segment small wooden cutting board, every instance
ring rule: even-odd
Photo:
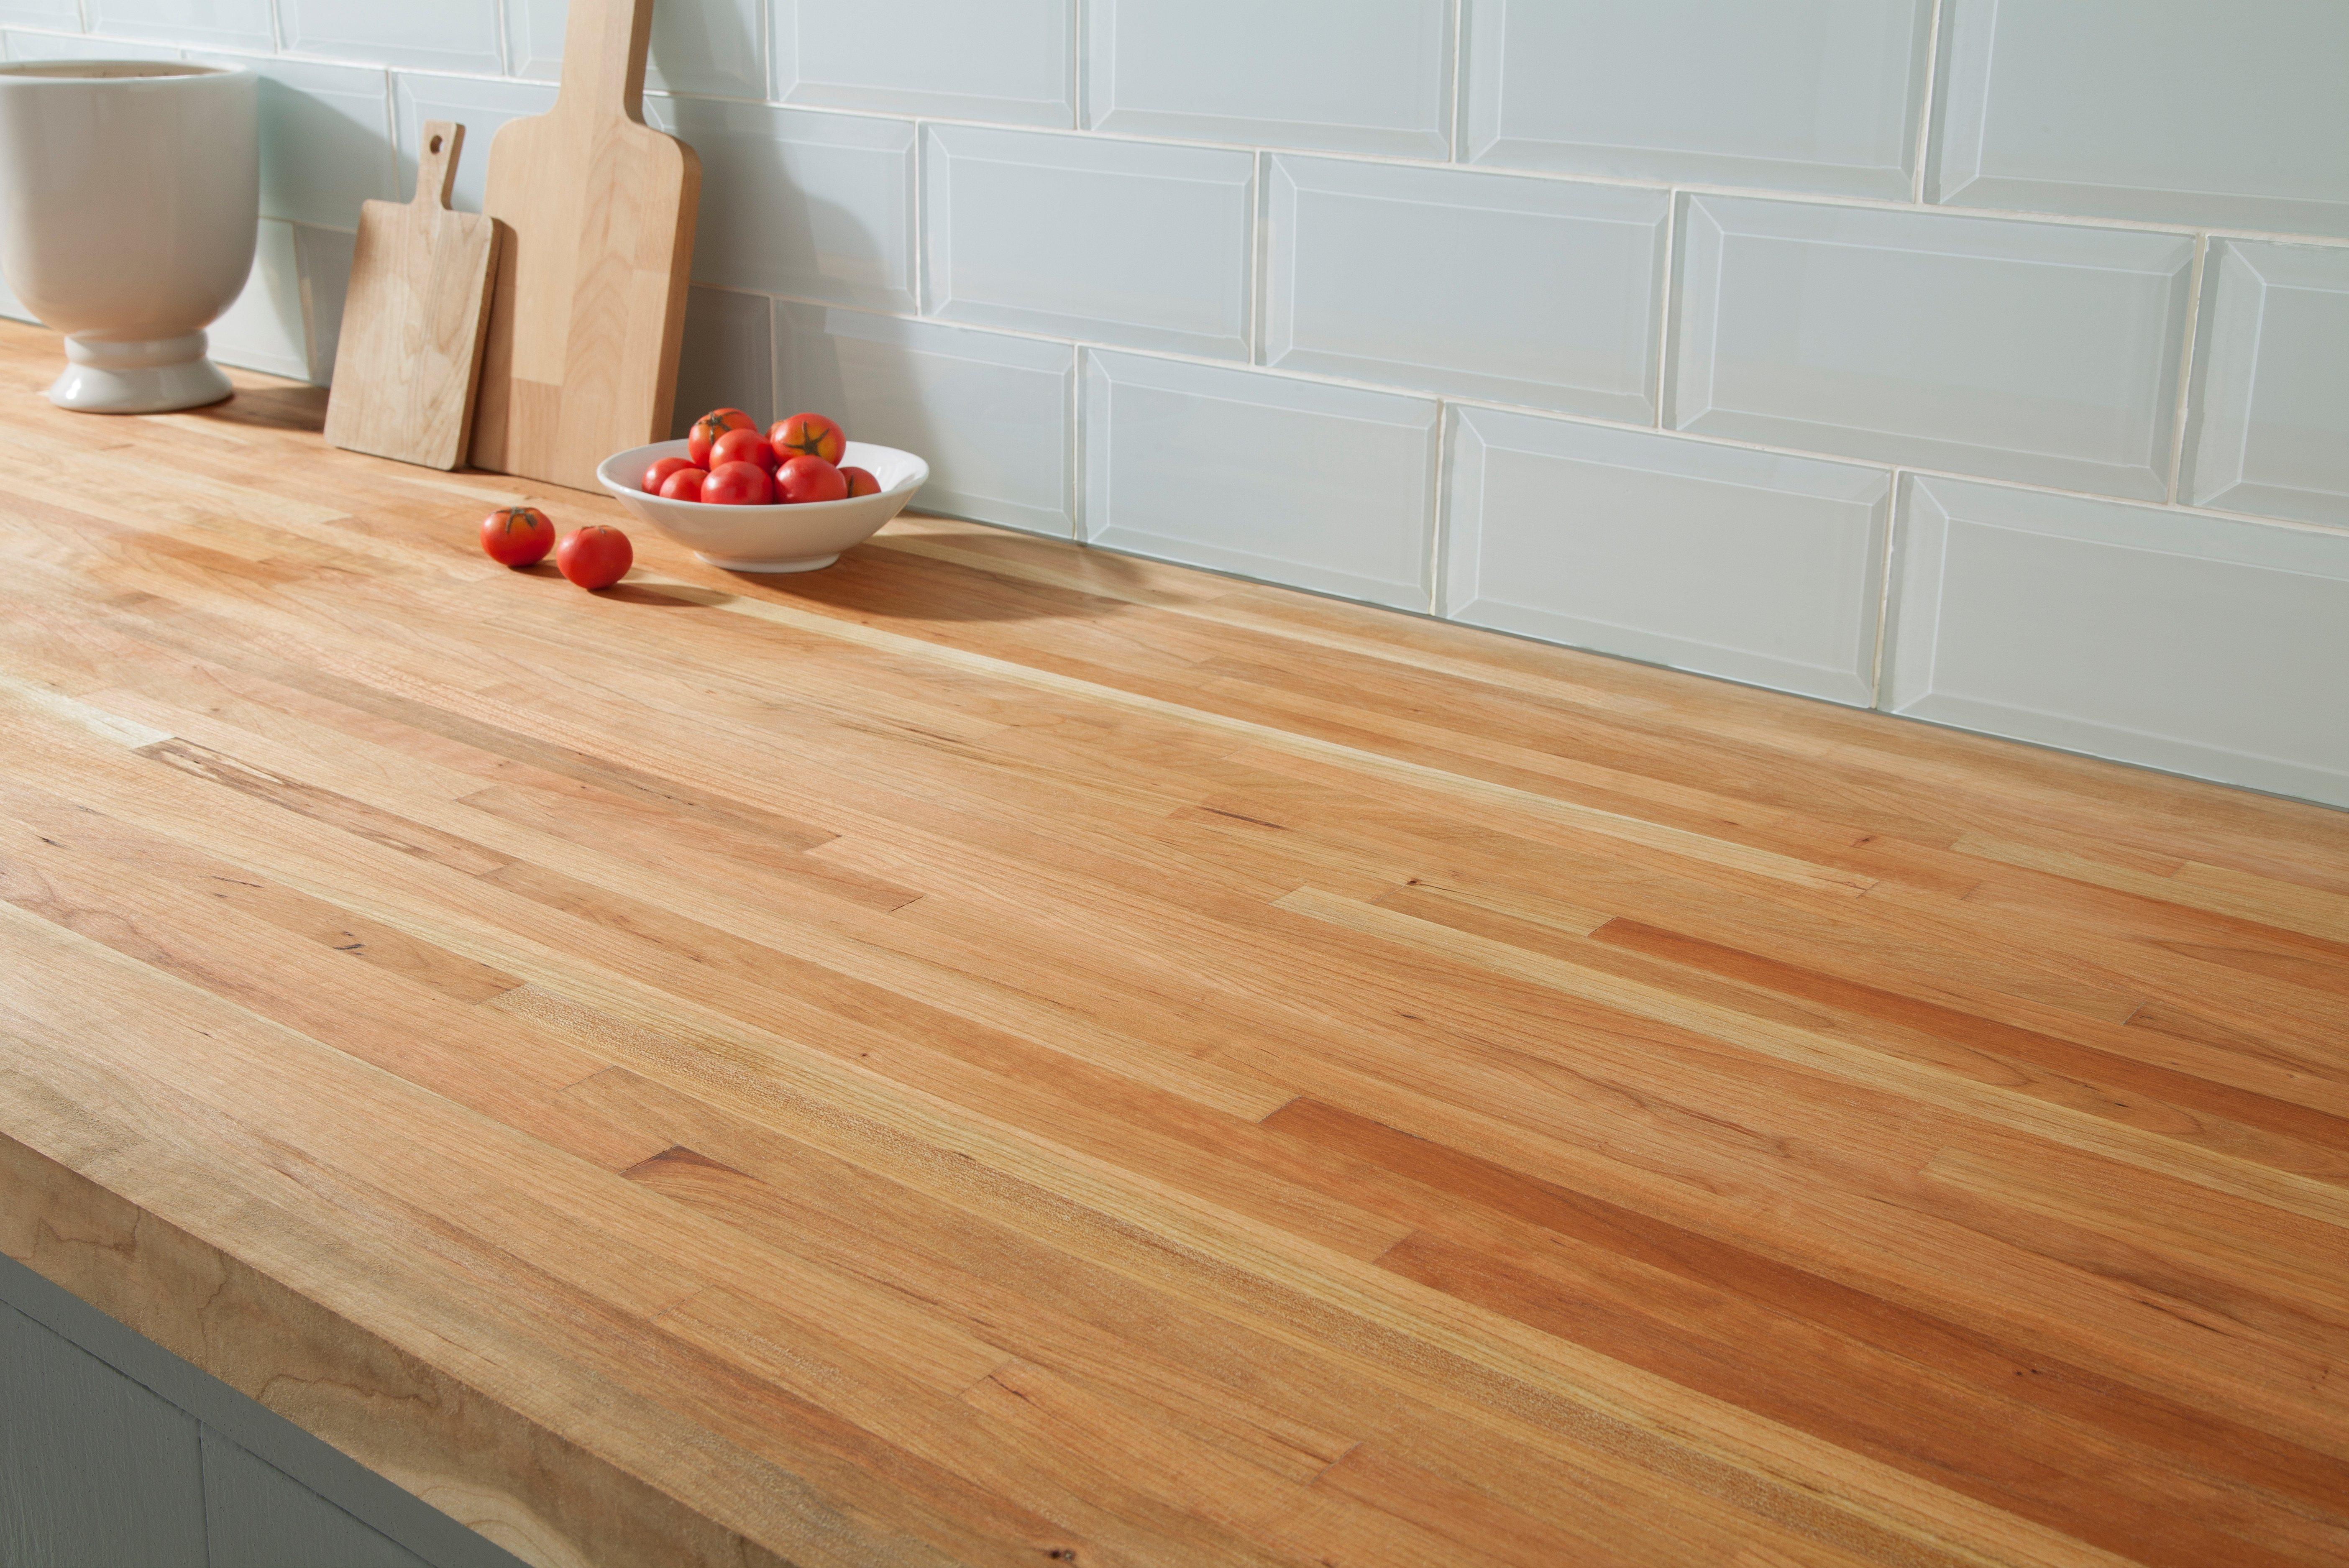
[[[373,200],[363,204],[324,431],[332,445],[442,469],[451,469],[467,460],[500,233],[492,218],[451,211],[448,205],[463,137],[462,125],[433,120],[423,127],[415,197],[408,204]]]
[[[559,98],[546,115],[508,121],[497,133],[490,153],[484,209],[505,227],[471,453],[475,466],[593,490],[596,466],[612,452],[668,437],[699,187],[699,163],[689,146],[643,123],[641,100],[653,0],[570,0]]]

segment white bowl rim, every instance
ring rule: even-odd
[[[689,443],[681,438],[629,449],[610,455],[598,467],[595,477],[615,496],[630,496],[663,504],[695,508],[697,512],[720,517],[768,518],[782,513],[812,518],[823,516],[829,508],[871,504],[880,498],[911,493],[928,481],[929,472],[927,461],[911,451],[864,442],[849,442],[907,459],[916,466],[914,475],[896,485],[869,496],[849,496],[833,501],[750,505],[735,505],[685,501],[647,493],[636,483],[615,476],[626,470],[614,468],[626,459],[638,470],[665,456],[686,456]]]

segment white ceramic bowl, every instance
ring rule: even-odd
[[[865,468],[883,487],[879,493],[833,501],[761,506],[713,505],[662,499],[639,489],[644,471],[661,458],[688,456],[688,443],[680,438],[625,450],[607,459],[597,468],[597,480],[635,516],[690,549],[706,563],[738,572],[775,573],[811,571],[831,565],[843,552],[868,539],[903,509],[929,475],[926,461],[897,449],[851,441],[845,445],[842,465]]]

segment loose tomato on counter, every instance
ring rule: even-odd
[[[535,507],[510,507],[494,510],[483,520],[480,530],[481,548],[491,559],[509,567],[524,567],[543,560],[555,544],[555,530],[546,514]]]
[[[838,423],[821,414],[802,411],[777,422],[769,431],[769,440],[780,461],[802,455],[821,459],[828,464],[838,464],[844,449],[845,433]]]
[[[633,548],[626,533],[603,524],[589,524],[564,537],[556,551],[556,565],[564,576],[577,586],[593,591],[604,589],[620,582],[633,564]]]
[[[764,468],[751,461],[734,461],[722,464],[711,471],[699,497],[703,503],[714,505],[762,506],[770,504],[774,500],[774,485]]]
[[[688,436],[688,456],[693,466],[707,469],[709,465],[710,453],[717,440],[730,430],[756,431],[755,422],[741,409],[726,407],[710,411],[695,422]]]
[[[879,493],[882,488],[874,475],[862,467],[845,466],[840,471],[847,485],[846,495],[854,497]]]

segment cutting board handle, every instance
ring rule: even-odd
[[[643,124],[642,98],[654,0],[569,0],[556,113],[602,121],[616,119]]]
[[[448,210],[464,134],[463,125],[452,122],[429,120],[422,128],[419,149],[417,186],[411,205],[429,210]]]

